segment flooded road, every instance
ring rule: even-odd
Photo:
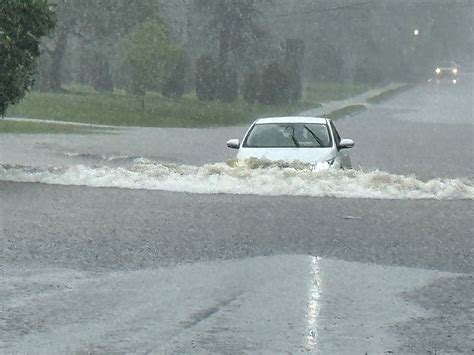
[[[325,352],[470,352],[474,346],[469,334],[472,323],[471,298],[474,289],[472,274],[473,150],[472,81],[460,86],[422,85],[371,108],[365,113],[336,122],[342,136],[356,140],[352,162],[363,169],[352,172],[321,172],[277,166],[246,166],[225,162],[236,152],[225,149],[225,140],[243,135],[245,127],[191,130],[175,129],[134,129],[111,135],[63,136],[2,135],[1,139],[0,197],[1,217],[0,351],[7,352],[146,352],[221,352],[238,348],[251,352],[302,351]]]
[[[369,110],[356,116],[337,120],[336,124],[343,137],[355,139],[356,145],[351,151],[354,168],[362,167],[366,171],[377,170],[399,175],[415,175],[422,179],[474,177],[474,145],[472,137],[474,132],[473,103],[473,75],[467,75],[465,79],[456,85],[423,84],[376,105],[370,105]],[[0,141],[0,161],[7,164],[37,167],[83,165],[87,166],[120,165],[142,158],[157,162],[199,166],[206,164],[221,163],[234,157],[236,152],[226,147],[226,141],[231,138],[242,138],[248,126],[235,127],[220,127],[205,129],[167,128],[124,128],[107,135],[21,135],[3,134]]]

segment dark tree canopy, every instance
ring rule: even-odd
[[[102,92],[121,90],[136,92],[157,91],[168,97],[178,97],[195,88],[198,98],[207,100],[233,101],[240,96],[249,102],[262,101],[286,101],[295,102],[301,99],[303,84],[321,81],[375,84],[392,81],[423,80],[440,61],[454,61],[464,67],[471,66],[473,54],[472,0],[436,0],[386,0],[368,1],[346,0],[164,0],[48,0],[0,0],[1,101],[0,114],[31,85],[39,38],[52,27],[53,14],[47,12],[52,3],[57,23],[52,34],[41,41],[42,55],[39,60],[36,89],[61,92],[76,84]],[[137,31],[147,23],[159,23],[164,26],[167,44],[158,45],[152,50],[149,45],[160,35],[143,36],[150,31]],[[269,85],[286,81],[288,86],[282,98],[273,99],[273,90]],[[135,32],[135,47],[128,51],[124,49],[123,43]],[[27,51],[29,56],[11,55],[16,51]],[[21,43],[19,39],[36,42],[32,46]],[[174,53],[169,61],[164,58],[168,52]],[[7,27],[20,29],[10,34]],[[275,63],[272,70],[267,70],[270,63]],[[15,68],[22,68],[15,74]]]
[[[227,64],[229,57],[233,51],[237,51],[250,42],[258,37],[261,31],[257,22],[260,13],[257,7],[258,2],[255,0],[221,0],[217,1],[213,0],[196,0],[196,4],[201,11],[209,15],[209,32],[217,39],[218,45],[218,56],[220,64]]]
[[[36,71],[37,59],[40,54],[39,46],[41,38],[49,33],[54,27],[55,22],[53,10],[47,0],[2,0],[0,3],[0,115],[4,115],[9,105],[17,103],[25,94],[25,93],[32,85]]]
[[[261,75],[261,85],[259,95],[259,102],[263,104],[272,105],[281,105],[288,104],[291,100],[289,88],[290,82],[288,71],[277,62],[274,62],[265,67]]]
[[[179,54],[176,60],[172,65],[171,69],[167,74],[160,92],[167,97],[173,97],[177,98],[181,97],[184,93],[186,89],[186,76],[188,69],[189,65],[188,60],[183,52]]]
[[[244,76],[242,87],[242,94],[243,98],[247,103],[251,104],[255,103],[258,97],[258,92],[260,84],[260,77],[259,72],[255,71],[251,71]]]
[[[217,74],[217,66],[216,62],[211,55],[203,55],[197,60],[196,67],[196,80],[195,84],[196,90],[196,94],[199,99],[205,101],[214,100],[216,96],[217,85],[216,84],[218,79]]]
[[[52,40],[43,45],[47,48],[44,66],[41,71],[41,88],[57,92],[61,91],[63,86],[68,80],[66,73],[74,72],[67,61],[68,53],[75,52],[81,53],[83,65],[87,67],[87,75],[81,75],[80,80],[81,84],[89,84],[100,91],[112,91],[114,84],[111,69],[111,63],[117,43],[133,31],[139,25],[149,21],[160,21],[157,0],[142,0],[138,1],[120,0],[53,0],[55,4],[57,17],[57,23]]]
[[[228,65],[224,65],[220,64],[217,69],[218,79],[216,83],[217,87],[216,95],[216,99],[223,102],[231,102],[236,100],[238,96],[238,75],[235,69]]]

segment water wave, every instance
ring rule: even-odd
[[[474,185],[472,180],[467,178],[455,179],[435,179],[424,181],[412,176],[398,175],[380,171],[340,170],[314,170],[307,164],[292,164],[281,162],[274,162],[251,159],[245,161],[231,160],[225,162],[199,166],[172,164],[164,164],[156,161],[139,158],[133,161],[129,166],[123,167],[73,165],[69,167],[35,167],[0,164],[0,181],[33,182],[64,185],[81,185],[95,187],[109,187],[133,189],[159,190],[206,194],[246,194],[272,196],[284,195],[301,196],[386,199],[474,199]]]
[[[100,154],[90,153],[67,152],[62,154],[66,157],[82,159],[87,160],[92,160],[110,162],[132,161],[139,158],[139,157],[134,156],[122,155],[113,155],[109,156]]]

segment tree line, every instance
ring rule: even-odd
[[[288,39],[266,55],[252,52],[268,39],[268,34],[262,26],[261,19],[263,11],[262,4],[272,5],[273,0],[184,0],[171,2],[148,0],[133,2],[122,0],[103,0],[99,3],[88,0],[58,0],[55,4],[58,23],[54,35],[43,41],[43,54],[39,64],[38,89],[57,92],[62,90],[64,85],[71,82],[90,85],[100,92],[112,91],[116,88],[123,89],[134,95],[143,96],[149,91],[160,92],[167,97],[180,97],[188,90],[195,90],[198,98],[204,100],[235,101],[241,93],[248,102],[258,101],[269,104],[285,104],[301,97],[301,71],[304,54],[304,43],[297,39]],[[290,46],[299,43],[296,52],[292,53]]]
[[[15,67],[27,68],[22,80],[18,74],[18,91],[31,86],[35,72],[35,89],[58,92],[71,83],[89,85],[101,92],[111,92],[118,89],[143,97],[149,91],[160,92],[167,97],[178,97],[192,90],[202,100],[233,101],[240,96],[250,103],[285,104],[300,100],[303,81],[344,81],[373,84],[389,81],[403,81],[425,77],[438,60],[472,60],[473,33],[471,12],[472,4],[467,0],[454,0],[448,5],[445,1],[397,0],[362,1],[350,0],[125,0],[3,0],[0,6],[0,46],[4,76]],[[3,78],[1,102],[17,102],[5,95],[17,96],[12,85],[7,90],[8,80]],[[21,50],[26,45],[29,56],[13,56],[13,50]],[[15,36],[34,39],[34,45],[18,42]],[[414,36],[414,29],[419,29],[419,35]]]

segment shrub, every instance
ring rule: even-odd
[[[165,26],[158,18],[156,20],[143,23],[136,28],[131,34],[124,39],[125,57],[129,68],[130,80],[129,88],[133,94],[144,96],[147,91],[157,91],[161,90],[166,74],[172,70],[174,64],[182,52],[181,48],[172,42]]]

